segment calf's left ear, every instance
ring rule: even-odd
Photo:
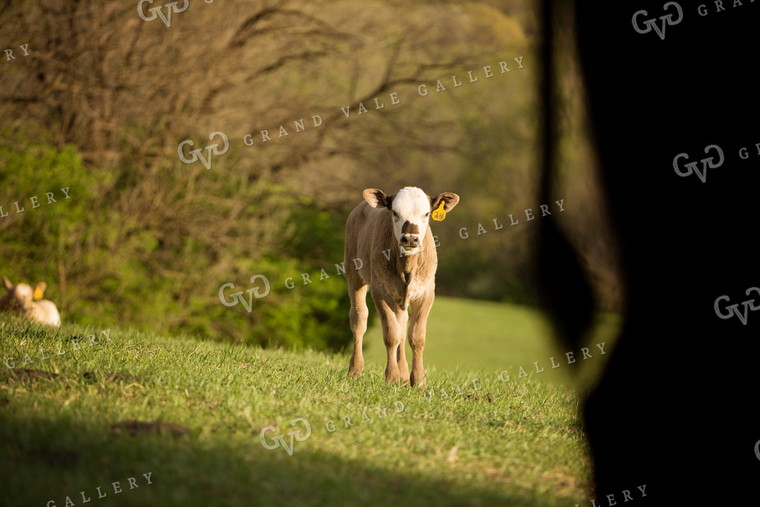
[[[13,289],[13,285],[8,278],[4,276],[3,279],[3,286],[7,289],[5,290],[10,291]]]
[[[431,199],[431,209],[434,210],[439,207],[441,202],[444,202],[444,211],[448,212],[455,207],[458,203],[460,198],[456,193],[445,192],[440,194],[436,197]]]

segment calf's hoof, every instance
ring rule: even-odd
[[[410,382],[410,378],[408,365],[406,364],[399,364],[399,374],[401,382],[408,383]]]
[[[424,387],[426,383],[426,380],[424,374],[422,375],[418,375],[414,372],[413,372],[410,378],[410,380],[411,386],[416,387]]]
[[[363,362],[355,362],[352,360],[349,367],[348,374],[349,377],[358,378],[362,376],[363,370]]]
[[[386,382],[392,383],[391,382],[397,383],[401,381],[402,381],[402,379],[400,371],[399,371],[398,368],[390,370],[387,369],[385,373]]]

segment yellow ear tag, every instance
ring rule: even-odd
[[[445,219],[446,213],[444,209],[444,204],[445,204],[442,200],[440,204],[440,205],[437,209],[432,212],[432,216],[433,220],[439,221],[443,221]]]
[[[40,300],[43,298],[43,294],[42,289],[41,291],[39,287],[36,287],[34,291],[33,299],[36,300]]]

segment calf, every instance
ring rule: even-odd
[[[353,334],[354,348],[349,367],[349,376],[360,377],[363,371],[362,340],[367,328],[368,310],[365,297],[369,288],[382,325],[383,338],[387,351],[386,381],[411,381],[411,385],[423,386],[425,382],[422,356],[425,343],[426,321],[434,299],[434,279],[437,266],[437,256],[429,221],[431,213],[441,207],[447,213],[459,203],[459,195],[443,192],[433,199],[417,187],[406,187],[390,197],[377,188],[363,190],[364,200],[350,214],[347,220],[344,262],[351,306],[350,313],[350,326]],[[411,307],[411,321],[408,327],[408,337],[412,352],[411,379],[405,355],[405,340],[409,318],[408,307]]]
[[[35,299],[41,299],[47,284],[43,282],[39,283],[33,288],[27,284],[21,283],[14,285],[5,277],[3,277],[3,284],[7,291],[5,295],[0,298],[0,312],[6,311],[20,313],[35,320],[44,324],[59,327],[61,323],[60,315],[56,306],[53,302],[46,300],[35,301]]]

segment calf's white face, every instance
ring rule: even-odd
[[[415,254],[421,250],[422,241],[427,230],[431,209],[431,200],[421,189],[414,187],[405,187],[395,195],[391,203],[391,211],[395,238],[405,255]]]
[[[459,202],[459,197],[452,193],[441,193],[433,200],[423,191],[416,187],[405,187],[395,194],[388,196],[378,189],[366,189],[363,193],[365,200],[374,208],[386,207],[390,209],[394,235],[402,255],[413,255],[422,251],[423,240],[428,227],[431,211],[443,201],[445,212],[451,209]]]

